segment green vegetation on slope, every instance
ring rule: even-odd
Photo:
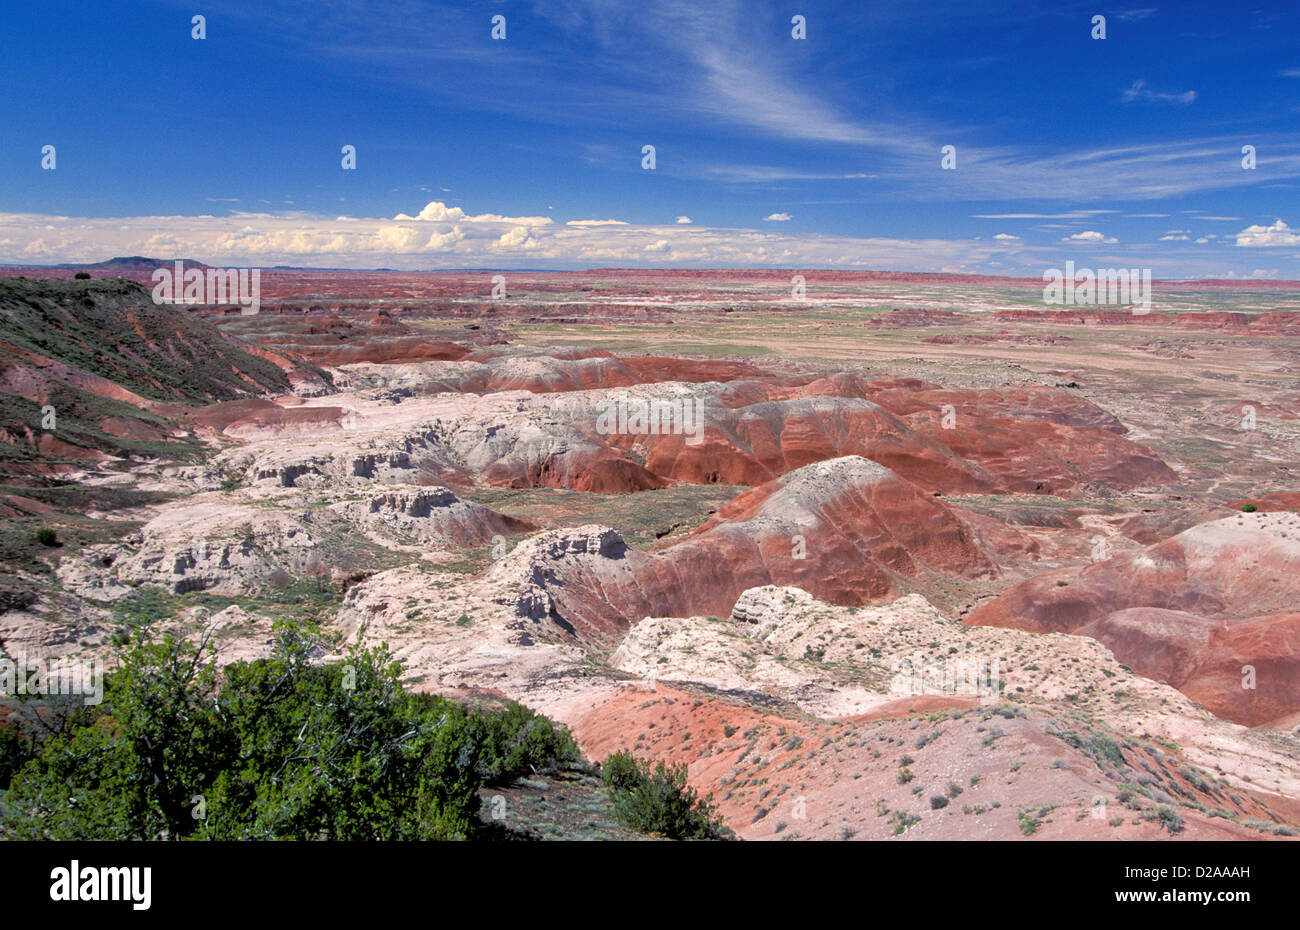
[[[501,710],[475,711],[451,701],[404,690],[398,665],[384,648],[352,648],[341,663],[322,665],[309,661],[323,647],[301,624],[280,626],[271,658],[231,664],[219,672],[204,648],[169,639],[154,643],[141,638],[106,683],[104,703],[93,708],[64,700],[57,714],[48,704],[0,740],[0,774],[9,782],[0,817],[0,837],[20,839],[471,839],[485,834],[477,814],[481,786],[507,782],[550,764],[569,765],[581,758],[567,732],[516,704]]]
[[[275,365],[243,349],[184,307],[155,305],[149,292],[139,284],[121,279],[82,281],[0,278],[0,340],[108,380],[151,400],[193,402],[231,399],[262,391],[289,391],[286,374]]]

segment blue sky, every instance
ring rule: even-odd
[[[184,255],[215,263],[341,267],[587,267],[611,265],[853,267],[1034,275],[1064,263],[1152,267],[1155,277],[1300,277],[1300,5],[1293,3],[1115,5],[1069,3],[887,3],[469,2],[298,0],[47,3],[6,7],[0,84],[0,262],[96,261],[115,254]],[[357,146],[357,170],[340,167],[345,143]],[[206,16],[207,39],[190,37],[195,12]],[[939,166],[944,145],[956,146],[956,170]],[[40,168],[44,145],[56,146],[56,170]],[[806,16],[807,39],[791,38],[794,14]],[[1255,145],[1257,168],[1242,169],[1242,145]],[[490,38],[495,14],[506,16],[506,40]],[[656,146],[656,169],[642,169],[642,145]],[[1106,16],[1106,39],[1091,38],[1096,14]]]

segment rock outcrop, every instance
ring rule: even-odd
[[[1177,685],[1225,718],[1250,725],[1263,725],[1300,711],[1300,618],[1293,610],[1300,595],[1300,516],[1289,513],[1251,513],[1201,524],[1155,545],[1077,569],[1046,573],[1015,586],[967,617],[965,623],[1092,635],[1112,648],[1118,658],[1141,673]]]

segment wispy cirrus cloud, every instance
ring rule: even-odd
[[[972,214],[973,218],[988,219],[1084,219],[1101,214],[1116,213],[1116,210],[1104,209],[1080,210],[1058,213],[1009,213],[987,214]]]
[[[1293,136],[1260,137],[1260,172],[1227,171],[1229,152],[1240,152],[1240,139],[1209,135],[1108,148],[1035,143],[1002,147],[979,145],[980,124],[973,120],[963,127],[898,101],[825,79],[823,71],[799,64],[787,17],[739,0],[725,0],[705,6],[686,0],[670,0],[650,5],[614,0],[552,0],[510,13],[511,37],[508,42],[487,42],[487,21],[481,9],[407,0],[310,3],[305,0],[264,0],[256,5],[214,0],[208,5],[227,16],[254,20],[301,49],[301,54],[361,62],[408,88],[473,101],[478,108],[522,119],[609,131],[606,112],[635,113],[642,122],[705,124],[786,144],[790,164],[719,164],[715,157],[663,159],[658,170],[670,176],[741,184],[851,182],[921,200],[1044,199],[1086,201],[1174,197],[1198,191],[1237,189],[1271,181],[1300,178],[1300,147]],[[582,39],[582,57],[550,55],[522,31],[528,14]],[[1186,107],[1197,99],[1196,91],[1155,91],[1141,78],[1120,93],[1122,102]],[[908,2],[883,3],[864,18],[882,28],[910,28],[921,18]],[[936,185],[939,146],[951,138],[960,151],[960,169]],[[428,68],[445,62],[463,62],[475,80],[428,82]],[[936,16],[948,23],[984,16],[962,3],[949,3]],[[818,164],[845,164],[844,169],[809,170],[804,144],[829,152]],[[1154,18],[1157,8],[1140,7],[1109,14],[1124,23]],[[622,145],[606,142],[601,164],[630,164]],[[823,40],[834,19],[815,16],[808,48]],[[534,85],[546,88],[546,106],[519,89]]]
[[[1124,102],[1165,103],[1183,106],[1189,105],[1195,101],[1197,96],[1194,89],[1179,93],[1157,92],[1147,88],[1145,80],[1134,80],[1132,85],[1123,91],[1120,99]]]

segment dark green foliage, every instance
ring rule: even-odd
[[[658,834],[674,839],[717,839],[732,836],[731,831],[723,825],[712,802],[712,795],[702,799],[687,784],[687,769],[685,765],[667,766],[661,761],[652,769],[649,763],[620,751],[608,757],[602,765],[603,780],[611,795],[615,817],[622,825],[640,832]]]
[[[1247,513],[1253,513],[1258,510],[1258,506],[1253,503],[1246,503],[1241,506],[1241,511]]]
[[[567,733],[516,704],[502,712],[470,712],[454,702],[404,691],[398,666],[384,648],[350,650],[341,663],[315,664],[321,645],[299,624],[283,624],[270,659],[231,664],[218,674],[205,649],[167,639],[155,644],[141,638],[107,682],[101,713],[41,739],[25,762],[15,752],[14,736],[0,743],[0,774],[15,771],[0,823],[0,837],[34,839],[465,839],[479,835],[478,791],[482,784],[578,755]]]
[[[0,729],[0,791],[7,790],[13,775],[32,757],[32,743],[13,727],[7,726]]]
[[[37,530],[36,537],[36,541],[41,545],[47,547],[57,547],[59,543],[55,529],[47,527],[43,527]]]
[[[91,275],[87,272],[76,272],[73,277],[78,280],[87,280],[91,278]]]
[[[505,783],[554,763],[577,763],[582,757],[567,730],[556,727],[544,717],[538,716],[520,704],[512,702],[502,711],[473,713],[466,724],[479,751],[479,773],[487,784]]]

